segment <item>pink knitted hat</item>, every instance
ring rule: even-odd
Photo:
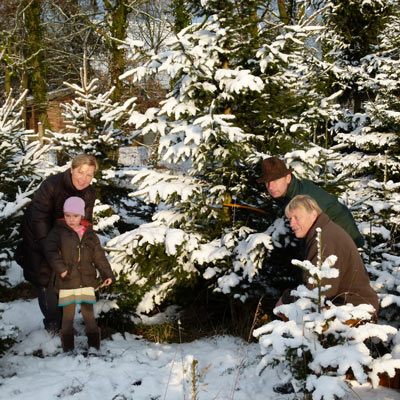
[[[74,214],[78,214],[84,216],[85,214],[85,203],[83,199],[79,197],[69,197],[65,202],[63,208],[64,213],[66,212]]]

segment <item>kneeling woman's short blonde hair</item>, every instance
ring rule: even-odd
[[[297,195],[288,203],[285,209],[285,215],[287,215],[289,211],[290,212],[291,212],[295,209],[301,208],[305,209],[308,213],[311,213],[312,211],[316,211],[319,216],[322,212],[322,211],[318,204],[313,198],[308,195]]]
[[[93,155],[85,154],[79,154],[73,158],[71,164],[71,168],[74,169],[79,167],[83,165],[86,165],[95,167],[95,171],[96,171],[100,168],[96,159]]]

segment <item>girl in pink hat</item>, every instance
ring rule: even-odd
[[[99,285],[97,275],[98,271],[102,281],[102,286],[109,286],[115,279],[110,265],[102,248],[98,237],[94,231],[90,222],[84,219],[85,211],[85,201],[79,197],[69,197],[64,204],[64,218],[58,220],[46,239],[44,247],[45,256],[55,275],[55,286],[59,293],[59,306],[63,308],[61,335],[62,347],[65,352],[74,350],[74,320],[76,304],[80,304],[82,316],[84,320],[89,347],[100,348],[100,332],[95,319],[93,305],[96,301],[95,290]]]

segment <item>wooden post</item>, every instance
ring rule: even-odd
[[[388,150],[385,150],[384,165],[384,184],[388,183],[387,182],[388,166]]]
[[[43,146],[44,142],[44,127],[42,123],[40,122],[38,122],[38,138],[41,146]]]

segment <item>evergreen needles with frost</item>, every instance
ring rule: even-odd
[[[331,92],[340,87],[342,92],[335,100],[338,112],[335,118],[330,119],[329,135],[332,145],[331,149],[337,154],[335,161],[330,163],[336,173],[349,178],[344,200],[351,204],[353,213],[359,224],[359,229],[366,238],[364,260],[372,278],[374,288],[378,291],[382,306],[381,317],[398,326],[400,321],[398,312],[400,288],[397,277],[400,271],[398,251],[399,231],[399,194],[400,160],[398,154],[400,143],[400,110],[398,102],[398,94],[400,82],[399,65],[400,53],[399,40],[400,26],[399,0],[387,1],[373,0],[375,1],[348,1],[328,2],[322,15],[326,28],[322,31],[317,40],[326,50],[323,59],[324,70],[329,71],[332,87]]]
[[[14,99],[11,92],[0,107],[0,179],[1,183],[0,196],[0,264],[1,268],[5,268],[7,264],[12,258],[18,238],[18,229],[23,208],[29,201],[36,182],[35,170],[46,147],[41,147],[39,141],[29,140],[29,134],[31,133],[24,128],[24,121],[22,117],[22,103],[27,93],[23,93],[18,99]]]
[[[81,153],[92,154],[102,161],[103,169],[115,166],[117,161],[119,148],[128,143],[128,139],[117,125],[122,123],[126,111],[136,99],[132,98],[123,104],[113,103],[111,97],[114,87],[102,94],[99,85],[100,81],[96,78],[89,80],[86,65],[81,70],[81,85],[65,82],[65,84],[73,93],[73,101],[62,104],[64,109],[63,116],[67,126],[63,133],[52,132],[52,144],[59,153],[60,161],[69,161],[72,156]]]
[[[40,161],[41,156],[46,148],[41,146],[38,141],[28,140],[29,132],[25,130],[22,115],[22,103],[25,98],[26,93],[22,94],[18,99],[14,99],[11,92],[0,107],[0,179],[1,183],[0,196],[0,285],[9,285],[4,275],[6,270],[10,266],[19,237],[18,230],[23,209],[29,201],[36,183],[35,168]],[[0,354],[10,345],[16,337],[18,332],[14,326],[0,323]],[[0,320],[4,308],[0,307]]]

